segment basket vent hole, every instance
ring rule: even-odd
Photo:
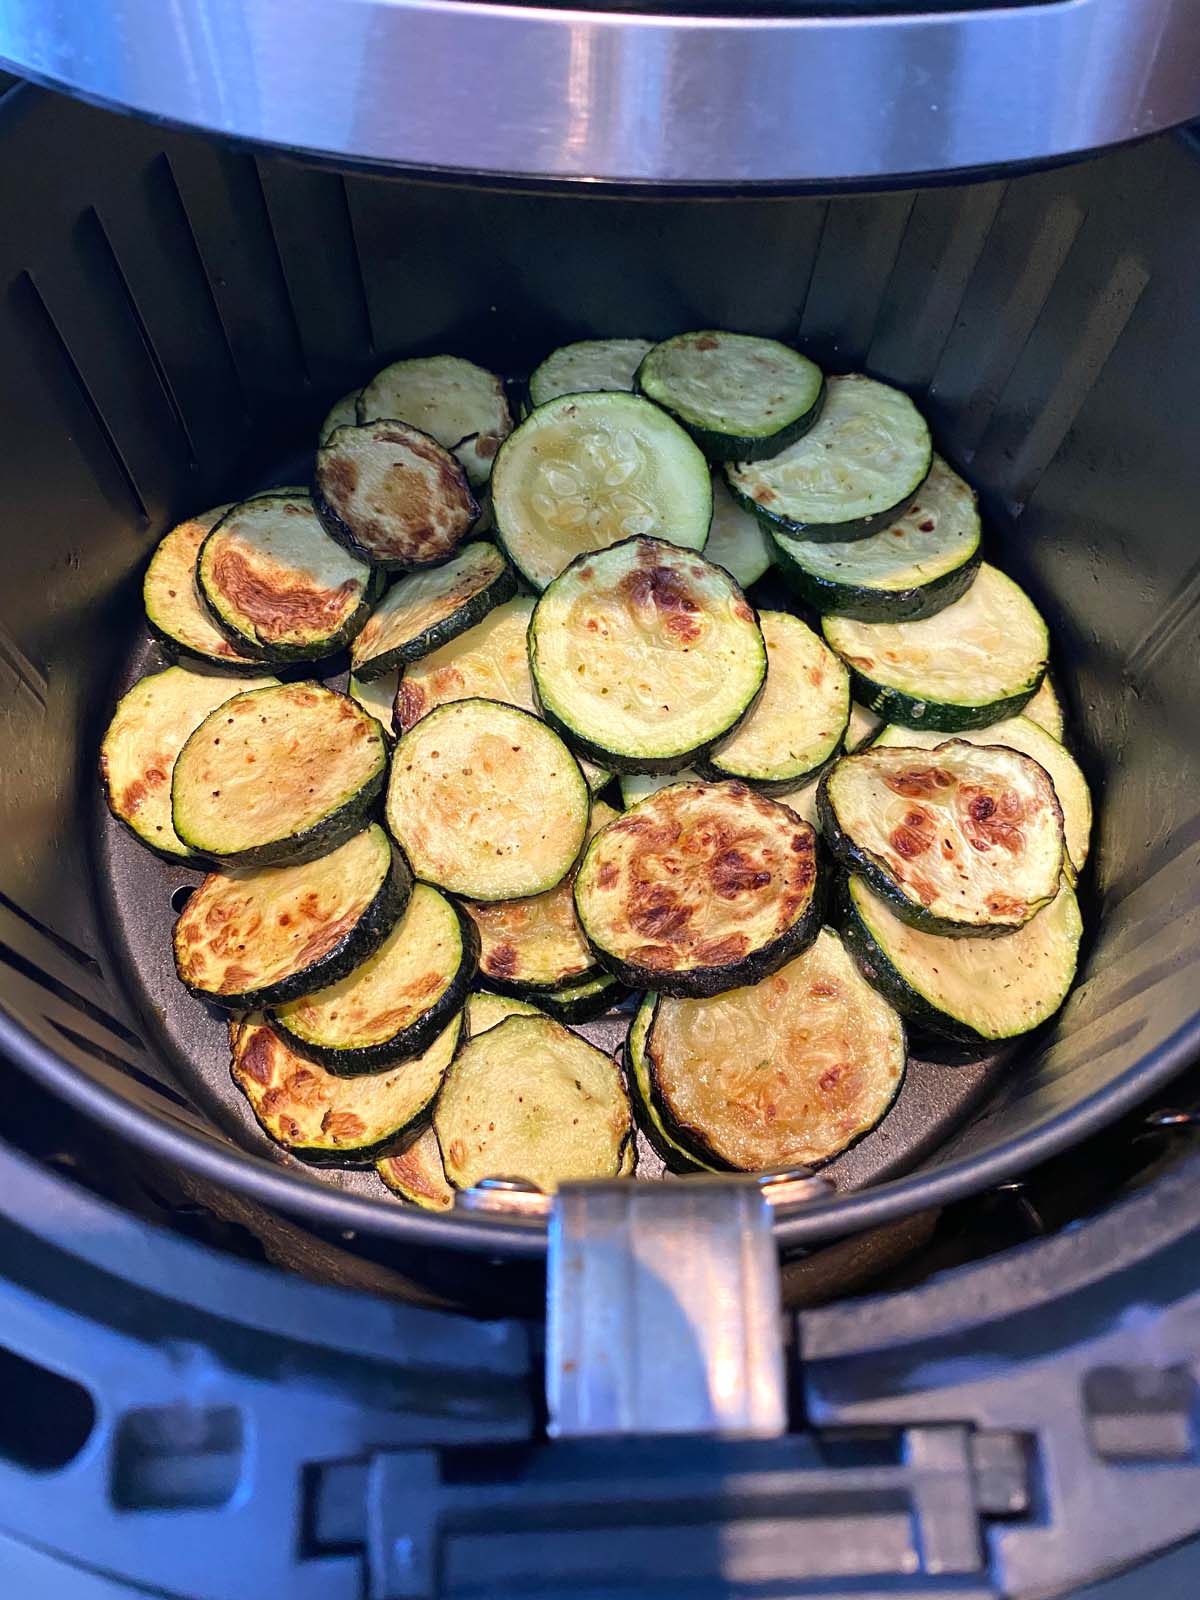
[[[194,893],[194,886],[184,885],[175,889],[170,896],[170,903],[173,910],[177,913],[181,913]]]
[[[80,1454],[91,1434],[96,1420],[96,1409],[89,1392],[80,1385],[0,1345],[0,1456],[31,1471],[48,1472],[63,1469]]]

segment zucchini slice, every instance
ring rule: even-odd
[[[498,989],[519,995],[575,983],[586,974],[594,975],[595,959],[575,915],[573,891],[574,871],[569,871],[562,881],[546,893],[527,898],[490,903],[464,902],[464,909],[477,928],[480,942],[479,969],[481,978]],[[588,831],[589,839],[620,814],[601,800],[592,805]]]
[[[764,798],[739,782],[676,784],[656,792],[603,829],[589,845],[575,882],[576,911],[600,962],[631,988],[651,988],[672,995],[709,996],[768,976],[813,941],[818,929],[816,842],[813,829],[784,806]]]
[[[832,851],[850,871],[855,871],[911,925],[930,933],[958,936],[1000,935],[1015,932],[1055,898],[1064,864],[1063,814],[1049,774],[1034,760],[1012,748],[950,740],[931,751],[877,745],[840,761],[821,779],[817,805],[823,833]]]
[[[424,1209],[444,1212],[453,1209],[455,1191],[446,1178],[440,1147],[431,1125],[424,1129],[414,1141],[398,1152],[378,1159],[376,1169],[383,1183],[402,1198]]]
[[[437,708],[400,739],[394,755],[386,805],[388,825],[421,879],[473,900],[508,900],[547,892],[573,868],[584,842],[589,814],[589,792],[578,763],[555,733],[535,716],[496,701],[470,698]]]
[[[812,428],[821,412],[826,383],[819,367],[795,350],[772,339],[714,330],[679,334],[656,345],[643,360],[636,375],[637,390],[673,415],[685,427],[710,460],[747,462],[776,455]]]
[[[326,413],[318,433],[318,446],[324,445],[337,429],[344,426],[353,426],[357,424],[357,404],[361,390],[353,390],[341,397]]]
[[[849,678],[841,662],[803,622],[788,613],[763,611],[758,618],[767,649],[767,678],[756,705],[731,736],[722,741],[698,765],[703,774],[717,779],[740,778],[768,794],[783,794],[811,780],[842,747],[850,712]]]
[[[174,666],[142,678],[120,699],[100,745],[99,767],[106,800],[111,813],[144,843],[172,858],[189,859],[192,853],[176,832],[172,822],[171,787],[175,763],[188,738],[212,711],[248,688],[274,686],[274,678],[236,679]]]
[[[653,346],[651,341],[636,339],[597,339],[571,343],[554,350],[533,372],[527,382],[530,408],[542,405],[563,395],[602,391],[634,391],[637,368]]]
[[[729,575],[695,554],[659,540],[639,537],[577,559],[539,598],[528,633],[530,664],[543,715],[581,752],[606,767],[637,772],[681,770],[732,731],[753,706],[766,676],[766,648],[755,612]]]
[[[630,1110],[621,1075],[612,1058],[550,1018],[513,1016],[469,1040],[451,1065],[433,1116],[448,1179],[459,1189],[470,1188],[487,1176],[523,1179],[550,1193],[566,1180],[617,1177],[632,1129]]]
[[[824,927],[811,947],[767,980],[712,999],[682,1000],[659,997],[644,1047],[654,1105],[675,1142],[713,1164],[747,1172],[818,1165],[836,1155],[883,1119],[899,1090],[906,1063],[906,1039],[900,1015],[860,974],[837,933]]]
[[[455,456],[473,486],[487,483],[498,449],[512,429],[512,418],[502,381],[496,375],[462,358],[443,355],[397,361],[382,371],[366,385],[359,396],[357,421],[361,424],[396,417],[424,431]]]
[[[713,515],[708,540],[704,547],[705,558],[728,572],[743,589],[747,589],[769,569],[773,560],[772,544],[758,520],[734,500],[722,478],[714,477],[712,482],[713,492]]]
[[[480,513],[461,465],[431,436],[405,422],[379,420],[368,424],[338,428],[317,450],[312,501],[327,532],[358,559],[386,570],[406,570],[440,564],[453,554]]]
[[[1038,724],[1054,738],[1062,743],[1064,735],[1064,717],[1060,701],[1048,672],[1038,689],[1022,710],[1022,716]]]
[[[173,952],[178,977],[193,994],[231,1010],[281,1003],[344,977],[375,951],[405,911],[412,891],[412,877],[402,856],[392,846],[382,828],[373,824],[328,854],[311,863],[208,875],[189,898],[174,927]]]
[[[476,971],[478,940],[473,925],[454,905],[428,884],[416,884],[405,911],[373,954],[338,981],[271,1009],[267,1018],[297,1052],[315,1059],[334,1072],[347,1075],[374,1071],[422,1053],[462,1005]]]
[[[1016,933],[1001,939],[985,938],[948,940],[919,931],[902,921],[857,875],[849,880],[843,936],[867,979],[915,1026],[965,1044],[991,1043],[1016,1037],[1041,1024],[1063,1004],[1074,979],[1083,924],[1075,896],[1065,877],[1054,902]]]
[[[667,1129],[655,1106],[651,1090],[650,1073],[645,1051],[646,1040],[658,1001],[658,995],[652,992],[644,996],[627,1033],[624,1050],[625,1071],[634,1117],[652,1146],[670,1169],[684,1172],[720,1170],[713,1163],[702,1160],[677,1141]]]
[[[733,495],[773,529],[811,540],[845,541],[867,537],[894,523],[918,494],[932,465],[932,446],[927,423],[903,392],[859,374],[828,379],[824,406],[813,428],[770,459],[727,464],[725,474]]]
[[[1045,622],[1021,589],[996,568],[984,562],[966,595],[934,616],[911,623],[864,623],[841,617],[825,616],[822,627],[827,642],[851,668],[854,698],[886,720],[953,733],[979,727],[1020,713],[1043,679],[1050,645]]]
[[[1049,774],[1062,810],[1065,846],[1070,866],[1078,875],[1088,857],[1092,822],[1092,803],[1087,781],[1078,763],[1062,743],[1025,715],[989,725],[986,729],[965,732],[958,737],[973,744],[1004,746],[1020,752],[1035,761]],[[935,749],[945,742],[943,736],[930,730],[914,730],[893,724],[884,728],[874,742],[874,748],[905,746],[922,749]]]
[[[512,561],[534,589],[543,589],[576,558],[638,535],[654,536],[695,551],[704,548],[712,515],[712,484],[704,457],[688,436],[665,412],[638,396],[614,392],[562,396],[536,409],[514,431],[498,456],[492,488],[497,534]]]
[[[351,668],[366,682],[434,651],[476,625],[493,609],[513,596],[517,585],[514,573],[495,544],[480,541],[468,545],[444,566],[403,576],[376,607],[351,647]]]
[[[203,856],[232,865],[269,865],[319,856],[360,829],[384,786],[387,759],[381,726],[352,700],[310,681],[243,691],[217,708],[192,732],[177,759],[171,785],[173,826],[185,845]]]
[[[960,598],[970,586],[981,561],[981,528],[975,492],[936,455],[931,470],[916,499],[895,522],[867,538],[828,543],[799,539],[778,530],[774,537],[780,568],[802,599],[814,609],[869,622],[904,622],[932,616]]]
[[[512,996],[483,991],[470,994],[464,1009],[465,1026],[468,1035],[472,1036],[486,1031],[512,1015],[536,1016],[543,1014],[537,1006]]]
[[[383,1072],[343,1078],[300,1055],[256,1013],[247,1019],[231,1025],[233,1077],[265,1132],[290,1153],[312,1164],[361,1167],[372,1165],[403,1140],[416,1123],[427,1116],[455,1052],[461,1028],[461,1015],[456,1015],[421,1056]]]
[[[242,654],[276,662],[306,661],[331,655],[344,648],[366,622],[376,590],[370,568],[328,537],[306,493],[283,491],[255,496],[232,507],[203,540],[196,567],[198,589],[215,622]]]
[[[352,673],[348,681],[347,693],[356,703],[379,723],[386,741],[390,744],[394,742],[396,735],[393,712],[400,679],[400,673],[394,670],[382,676],[365,681]]]
[[[396,696],[395,724],[403,734],[436,706],[467,698],[495,699],[540,716],[530,670],[527,636],[535,602],[530,597],[517,597],[495,608],[479,623],[455,639],[405,667]],[[597,793],[611,779],[612,773],[584,759],[580,764],[591,791]]]
[[[226,503],[175,526],[159,543],[147,569],[143,584],[143,601],[150,631],[169,649],[181,655],[221,667],[230,672],[262,673],[261,659],[241,654],[214,622],[201,597],[196,580],[197,557],[206,537],[233,506]]]
[[[627,988],[608,972],[594,970],[593,974],[555,990],[538,994],[539,1008],[564,1024],[574,1025],[592,1020],[605,1014],[624,999],[628,992]]]

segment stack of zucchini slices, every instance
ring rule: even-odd
[[[161,855],[208,869],[173,930],[176,971],[193,995],[229,1016],[233,1079],[269,1137],[309,1163],[370,1167],[406,1201],[437,1210],[488,1175],[538,1184],[632,1173],[635,1121],[670,1169],[760,1171],[826,1162],[884,1117],[904,1078],[906,1023],[970,1044],[1014,1037],[1055,1011],[1071,984],[1081,926],[1073,888],[1087,855],[1092,808],[1048,679],[1046,625],[1019,587],[983,559],[975,495],[933,451],[927,425],[906,395],[867,376],[827,377],[799,352],[769,339],[702,330],[664,340],[589,340],[551,352],[529,379],[515,427],[502,381],[457,356],[398,361],[332,408],[321,429],[311,490],[274,490],[193,518],[165,536],[144,580],[147,622],[177,662],[140,680],[119,703],[101,748],[102,781],[112,814]],[[573,1029],[627,1001],[632,1020],[619,1064]],[[800,603],[758,610],[746,594],[775,568]]]

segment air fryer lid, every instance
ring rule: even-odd
[[[437,0],[218,0],[200,9],[129,0],[102,9],[11,0],[0,23],[0,59],[27,75],[142,115],[325,157],[455,174],[681,185],[864,183],[1060,158],[1166,129],[1200,115],[1200,41],[1189,0],[1023,0],[995,8],[970,0],[958,8],[772,0],[747,8],[634,3],[589,10]]]

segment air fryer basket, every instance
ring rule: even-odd
[[[776,1217],[783,1244],[810,1244],[946,1201],[1027,1166],[1115,1117],[1192,1058],[1200,1041],[1200,722],[1195,707],[1200,468],[1194,395],[1200,348],[1192,266],[1200,251],[1200,159],[1187,139],[1168,137],[1059,171],[963,186],[835,199],[616,199],[474,190],[320,171],[128,121],[26,87],[0,100],[3,433],[0,562],[0,807],[0,1049],[22,1067],[148,1151],[308,1223],[406,1245],[539,1256],[546,1240],[541,1223],[419,1213],[365,1187],[341,1191],[223,1133],[177,1071],[180,1030],[144,961],[122,960],[112,907],[140,896],[166,962],[171,890],[189,879],[159,866],[140,883],[114,882],[113,856],[94,847],[96,741],[138,627],[139,577],[158,534],[176,518],[289,471],[328,403],[395,355],[452,349],[513,374],[567,338],[722,324],[792,339],[832,369],[862,368],[909,389],[929,413],[940,450],[983,491],[991,548],[1049,615],[1073,738],[1101,803],[1084,901],[1090,932],[1078,985],[1062,1014],[1000,1069],[929,1068],[928,1110],[957,1127],[914,1171]]]

